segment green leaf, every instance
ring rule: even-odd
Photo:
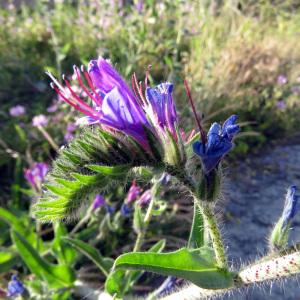
[[[203,218],[199,209],[196,202],[194,204],[193,221],[188,243],[188,248],[194,249],[202,247],[204,244],[204,227]]]
[[[77,239],[67,238],[69,237],[64,237],[63,239],[74,247],[87,257],[94,262],[96,266],[100,269],[103,274],[107,277],[112,267],[113,263],[112,259],[102,257],[98,250],[86,243]]]
[[[12,251],[6,250],[6,249],[4,250],[0,250],[0,274],[3,273],[5,273],[9,271],[18,263],[19,259],[16,254]]]
[[[56,255],[56,257],[60,263],[65,264],[72,264],[75,258],[77,253],[76,252],[72,246],[64,241],[63,237],[67,235],[69,233],[68,232],[65,226],[62,222],[56,222],[54,225],[54,231],[55,237],[52,243],[52,249]]]
[[[16,231],[12,231],[11,234],[14,242],[21,257],[31,272],[35,274],[39,279],[44,281],[48,284],[50,288],[58,288],[71,287],[75,280],[75,275],[73,271],[68,266],[62,265],[55,265],[51,264],[42,258],[36,250],[29,244],[25,238]]]
[[[126,175],[132,166],[128,164],[124,165],[111,166],[93,165],[87,165],[86,167],[90,169],[91,170],[104,175],[113,177],[126,176]]]
[[[173,276],[185,279],[204,289],[222,289],[232,287],[235,274],[231,273],[228,271],[218,268],[211,259],[211,255],[207,248],[192,250],[185,248],[183,248],[175,252],[159,254],[160,253],[130,253],[124,254],[118,257],[115,262],[114,267],[117,271],[121,269],[142,270],[156,273],[167,276]]]
[[[119,133],[114,134],[106,132],[97,127],[89,127],[83,131],[80,135],[74,138],[67,147],[59,151],[59,156],[55,161],[52,169],[47,176],[44,186],[45,190],[43,196],[33,208],[34,213],[37,218],[44,221],[52,221],[64,219],[74,219],[77,215],[83,203],[89,203],[96,193],[105,193],[110,187],[114,188],[118,184],[122,185],[127,183],[128,178],[127,174],[133,168],[143,166],[153,166],[154,158],[150,155],[133,139]]]
[[[12,213],[9,211],[5,209],[0,207],[0,219],[4,220],[11,228],[26,237],[27,241],[36,248],[38,247],[42,252],[43,248],[43,244],[41,240],[39,239],[34,231],[34,227],[33,225],[29,223],[29,221],[28,217],[20,214],[21,215],[16,216]]]
[[[139,271],[140,270],[136,271],[130,272],[128,276],[130,278],[125,278],[126,272],[124,269],[119,269],[111,272],[108,277],[105,283],[105,289],[108,293],[112,295],[116,294],[122,298],[123,294],[127,292],[128,290],[136,281],[143,272]],[[149,252],[157,253],[161,252],[164,249],[166,242],[164,239],[159,241],[155,244],[149,249]]]

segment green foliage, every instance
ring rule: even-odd
[[[39,254],[28,242],[24,237],[15,231],[12,231],[12,238],[15,244],[20,255],[32,273],[36,275],[40,280],[45,280],[50,288],[59,288],[68,287],[72,286],[75,280],[75,275],[73,271],[69,266],[65,265],[55,265],[51,264],[42,258]]]
[[[110,270],[113,265],[113,260],[109,258],[106,258],[102,257],[100,253],[93,247],[88,244],[76,239],[65,237],[64,240],[82,253],[95,263],[95,264],[101,271],[107,277],[110,271]]]
[[[97,193],[102,193],[116,184],[123,185],[127,183],[130,170],[134,167],[141,165],[153,164],[153,158],[140,149],[136,142],[131,139],[120,136],[115,136],[97,128],[86,129],[80,136],[73,140],[67,148],[61,150],[47,179],[45,186],[48,189],[44,196],[35,206],[35,216],[42,221],[50,221],[74,217],[83,203],[90,199]]]
[[[157,273],[164,275],[170,275],[186,279],[203,288],[208,289],[216,289],[229,288],[233,286],[233,280],[235,275],[216,267],[211,252],[213,250],[206,248],[200,248],[196,250],[190,250],[183,248],[174,252],[158,254],[156,253],[127,253],[119,256],[115,262],[114,267],[115,270],[123,269],[144,270]]]

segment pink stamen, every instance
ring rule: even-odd
[[[85,110],[79,106],[75,103],[66,98],[64,94],[62,93],[60,89],[56,87],[52,82],[50,85],[61,98],[66,102],[84,114],[88,115],[89,116],[94,118],[95,116],[96,115],[92,114],[89,112]]]
[[[192,108],[195,118],[197,124],[201,135],[201,139],[203,144],[203,148],[205,152],[206,136],[205,132],[201,124],[201,120],[197,114],[193,99],[192,98],[189,86],[187,81],[185,78],[184,83],[188,97],[189,100],[192,107]]]
[[[152,65],[148,65],[147,72],[146,70],[145,83],[145,87],[148,88],[149,77],[151,68],[152,68]]]
[[[91,99],[99,106],[101,105],[96,97],[94,97],[86,87],[83,82],[81,78],[80,72],[77,67],[78,66],[74,66],[73,68],[76,74],[77,78],[77,79],[79,83],[82,88]]]
[[[78,105],[82,107],[87,111],[89,111],[91,115],[97,116],[96,112],[80,98],[74,91],[71,86],[69,82],[65,77],[63,74],[63,79],[65,83],[72,95],[75,99]]]

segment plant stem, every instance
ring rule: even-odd
[[[227,268],[227,260],[222,240],[221,235],[216,222],[213,211],[211,209],[208,204],[198,201],[197,200],[197,204],[202,214],[204,221],[205,227],[206,225],[208,230],[212,241],[213,248],[215,253],[216,261],[219,267],[222,268]]]
[[[140,250],[146,233],[150,222],[152,217],[153,209],[155,201],[155,197],[153,195],[152,197],[145,215],[144,220],[143,228],[138,234],[133,251],[134,252],[136,252]]]
[[[58,152],[59,151],[59,147],[55,142],[53,139],[45,129],[41,126],[37,126],[38,130],[42,133],[45,138],[50,144],[53,148],[55,150]]]

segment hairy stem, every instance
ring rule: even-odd
[[[228,264],[227,263],[227,259],[224,248],[220,232],[217,225],[214,215],[213,211],[211,209],[208,204],[198,201],[197,200],[197,204],[202,214],[204,220],[204,224],[207,228],[210,236],[215,254],[216,260],[217,263],[220,268],[227,268]]]

